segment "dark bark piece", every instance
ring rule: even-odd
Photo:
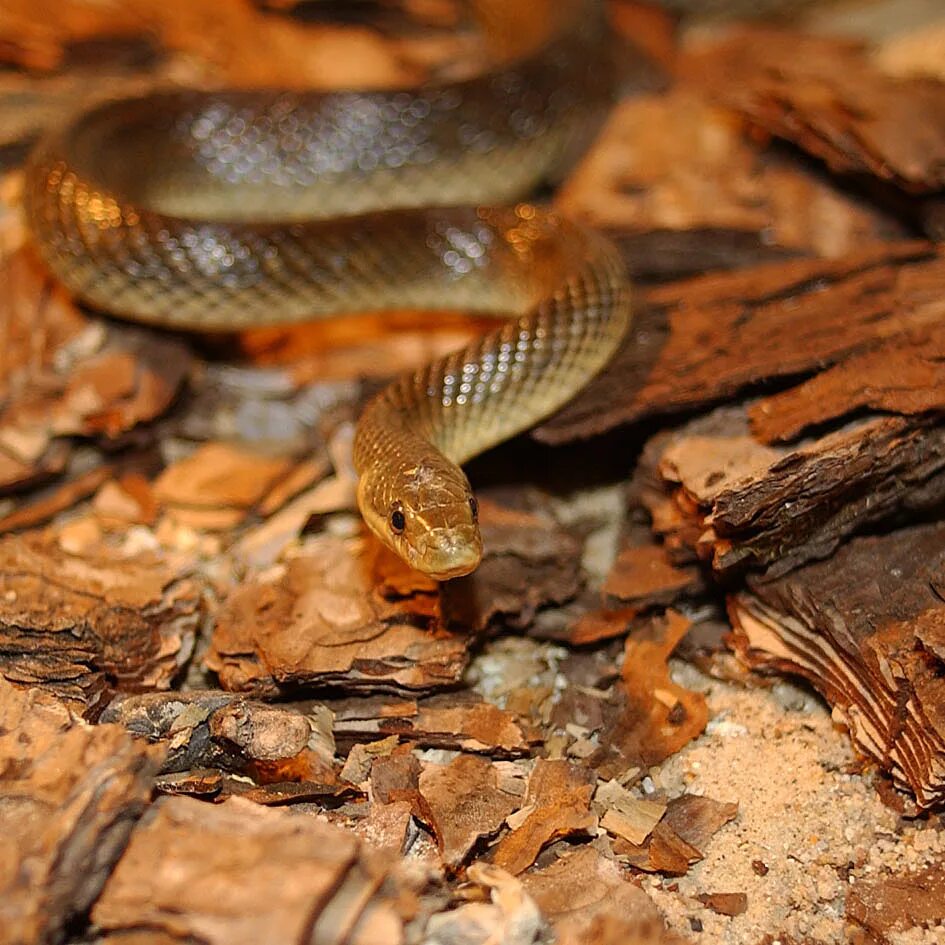
[[[176,942],[202,941],[212,945],[256,945],[264,941],[294,943],[347,941],[364,944],[399,945],[406,911],[410,909],[409,888],[390,860],[364,846],[351,833],[306,816],[260,807],[236,797],[216,806],[181,797],[159,799],[133,833],[130,844],[94,908],[91,919],[104,931],[106,940],[143,929],[170,936]],[[252,895],[247,895],[247,877],[252,877]]]
[[[683,945],[684,940],[666,930],[663,920],[651,899],[641,888],[627,881],[626,876],[615,862],[602,856],[593,846],[585,846],[574,852],[563,856],[547,867],[525,873],[522,878],[525,887],[554,927],[559,945],[583,945],[590,942],[607,945]]]
[[[90,726],[75,717],[63,703],[38,689],[20,690],[0,678],[0,820],[3,824],[4,855],[0,858],[0,941],[5,945],[30,945],[58,940],[71,919],[83,915],[96,897],[123,850],[133,826],[147,804],[164,749],[135,741],[117,725]]]
[[[575,834],[592,832],[597,825],[597,818],[589,808],[596,778],[593,772],[563,760],[537,759],[530,775],[522,812],[527,814],[521,823],[516,823],[511,832],[502,839],[494,850],[492,861],[514,875],[521,873],[534,863],[542,848],[554,839]]]
[[[717,268],[743,267],[792,255],[839,256],[874,240],[906,237],[905,229],[871,206],[839,191],[827,178],[749,142],[745,120],[709,102],[694,88],[679,87],[667,94],[632,98],[621,102],[611,114],[604,131],[556,196],[556,203],[564,212],[610,234],[624,249],[630,275],[640,278],[685,276]]]
[[[479,517],[485,552],[483,562],[472,575],[449,582],[442,586],[443,613],[448,624],[481,633],[500,618],[503,627],[526,628],[542,606],[564,603],[576,596],[581,587],[580,544],[548,515],[502,505],[480,496]]]
[[[848,537],[865,526],[895,520],[901,513],[936,507],[945,497],[945,429],[923,418],[867,417],[820,437],[788,447],[769,447],[751,436],[745,408],[722,408],[663,437],[654,445],[659,470],[666,481],[676,518],[664,514],[660,505],[667,497],[655,495],[654,520],[667,545],[679,552],[681,548],[710,560],[716,572],[725,573],[750,567],[770,566],[772,574],[781,574],[805,562],[826,557]]]
[[[736,653],[752,667],[802,675],[821,691],[848,728],[856,745],[892,775],[896,783],[913,791],[921,808],[945,801],[945,663],[939,650],[945,627],[945,524],[936,523],[897,530],[881,537],[857,538],[838,550],[829,560],[808,565],[782,578],[749,577],[746,590],[731,595],[729,607]]]
[[[882,74],[862,44],[849,40],[784,31],[746,29],[707,49],[688,55],[681,64],[681,72],[718,101],[739,112],[770,133],[783,137],[825,161],[833,171],[870,175],[914,193],[931,193],[945,188],[945,84],[931,79],[897,79]]]
[[[698,409],[738,396],[764,382],[812,374],[885,338],[936,323],[940,317],[940,300],[945,289],[945,257],[924,243],[886,243],[837,259],[770,264],[732,273],[714,274],[649,290],[640,297],[636,318],[620,351],[605,371],[566,407],[534,432],[539,441],[561,443],[605,432],[619,425]]]
[[[209,768],[248,773],[260,782],[305,781],[327,784],[336,781],[331,711],[322,706],[313,706],[306,712],[280,706],[270,706],[218,691],[183,693],[151,693],[118,698],[111,703],[102,715],[101,721],[120,723],[134,735],[156,742],[169,743],[162,773],[182,772],[194,769]]]
[[[109,691],[142,691],[168,688],[191,651],[202,608],[200,588],[191,579],[175,577],[172,569],[150,554],[128,556],[104,547],[73,556],[59,548],[54,535],[27,534],[0,539],[0,673],[14,684],[39,685],[71,703],[77,711],[92,716]]]
[[[749,411],[752,432],[761,441],[767,443],[789,441],[812,428],[866,409],[904,415],[941,414],[945,411],[945,330],[938,326],[926,330],[909,332],[885,341],[875,348],[853,356],[803,383],[753,404]]]
[[[858,882],[851,890],[846,901],[846,917],[861,927],[881,942],[887,942],[886,933],[940,927],[945,921],[945,862],[941,860],[923,869],[907,871],[868,882]]]
[[[322,535],[308,544],[304,555],[290,559],[281,575],[248,583],[233,593],[220,610],[207,662],[226,689],[272,695],[285,688],[312,685],[357,689],[423,691],[457,683],[467,660],[467,638],[442,628],[436,584],[423,576],[410,571],[371,539],[341,539]],[[397,594],[386,597],[383,589],[397,586]]]
[[[521,796],[504,791],[498,768],[486,759],[471,755],[460,755],[447,765],[426,764],[420,774],[419,791],[430,812],[431,825],[435,832],[444,864],[452,870],[458,869],[464,862],[475,844],[481,839],[495,834],[510,814],[521,806]]]

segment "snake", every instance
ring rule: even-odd
[[[91,107],[46,135],[27,159],[23,205],[34,240],[50,272],[79,300],[110,315],[172,330],[233,331],[369,311],[446,309],[495,316],[501,321],[461,349],[392,381],[364,404],[352,441],[358,505],[369,530],[409,565],[440,582],[471,573],[483,555],[478,505],[462,464],[537,423],[571,400],[610,361],[631,320],[631,289],[622,255],[606,237],[527,197],[560,179],[606,113],[612,91],[601,0],[471,0],[473,11],[499,51],[491,65],[477,74],[405,89],[320,91],[279,89],[160,90]]]

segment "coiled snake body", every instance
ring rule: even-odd
[[[49,266],[75,295],[112,314],[171,328],[230,330],[378,309],[460,309],[506,316],[500,327],[452,355],[397,380],[368,403],[358,423],[354,446],[359,506],[369,527],[408,563],[440,580],[470,572],[482,557],[476,503],[460,463],[539,421],[567,401],[609,360],[630,319],[629,287],[618,251],[604,238],[533,205],[491,210],[480,205],[511,202],[553,174],[599,114],[608,90],[600,53],[601,20],[598,0],[553,0],[546,8],[546,36],[536,49],[515,50],[510,61],[476,78],[441,86],[394,92],[311,93],[246,91],[166,93],[99,106],[40,144],[27,169],[26,208],[32,231]],[[537,0],[473,0],[491,31],[509,43],[515,13]]]

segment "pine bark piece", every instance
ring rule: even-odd
[[[167,689],[192,650],[202,608],[200,587],[189,578],[177,578],[170,567],[148,553],[130,556],[102,547],[77,557],[60,549],[54,536],[28,533],[0,539],[0,675],[19,685],[38,685],[68,702],[77,711],[91,718],[112,688],[128,692]]]
[[[747,122],[732,112],[709,103],[697,90],[683,86],[665,94],[632,98],[616,105],[603,132],[556,196],[556,203],[564,212],[610,234],[623,247],[632,276],[679,276],[719,268],[741,267],[791,255],[840,256],[874,240],[902,238],[905,230],[864,202],[855,200],[798,164],[759,149],[747,139]]]
[[[870,941],[888,942],[887,933],[914,931],[921,928],[940,928],[945,921],[945,861],[940,860],[923,869],[912,870],[866,882],[860,881],[851,889],[846,902],[846,917],[860,926],[871,936]]]
[[[163,773],[213,768],[234,772],[246,772],[260,782],[305,781],[327,784],[336,781],[331,711],[323,706],[315,705],[305,712],[285,706],[269,705],[220,691],[191,691],[180,693],[151,693],[121,697],[112,701],[101,716],[101,721],[121,724],[136,736],[167,744],[167,755],[162,768]]]
[[[718,574],[767,565],[773,574],[782,574],[805,562],[829,556],[847,537],[868,525],[893,520],[902,512],[935,507],[945,496],[945,428],[924,417],[866,416],[824,435],[789,446],[768,446],[751,435],[745,407],[726,407],[698,419],[659,439],[657,464],[678,518],[663,515],[658,497],[654,509],[667,545],[709,559]]]
[[[744,393],[760,383],[815,373],[883,339],[940,321],[945,290],[945,256],[926,243],[885,243],[836,259],[768,264],[736,272],[711,274],[638,293],[637,313],[626,340],[609,367],[564,409],[534,431],[540,441],[556,444],[601,433],[620,425],[704,408]]]
[[[0,55],[3,61],[44,73],[61,67],[71,48],[106,36],[114,41],[146,43],[148,50],[181,55],[225,84],[248,87],[329,88],[374,88],[421,84],[426,77],[423,53],[429,58],[432,44],[387,41],[372,29],[304,23],[291,17],[273,15],[248,0],[221,0],[211,11],[182,0],[156,5],[150,0],[131,0],[112,11],[78,0],[67,0],[52,7],[38,7],[29,0],[12,0],[0,10]],[[478,51],[478,45],[454,36],[440,41],[439,58],[446,60]]]
[[[261,807],[236,797],[214,806],[186,797],[160,798],[138,825],[126,851],[93,910],[92,919],[104,932],[106,941],[144,928],[182,943],[198,940],[213,945],[256,945],[264,941],[291,943],[349,942],[361,945],[401,945],[405,913],[412,908],[409,888],[386,857],[370,850],[349,832],[307,816]]]
[[[602,856],[594,846],[584,846],[575,852],[561,857],[549,866],[526,873],[522,877],[525,888],[551,922],[560,945],[581,945],[600,942],[611,945],[684,945],[684,940],[666,930],[663,920],[655,905],[643,889],[629,882],[617,863]]]
[[[191,356],[182,344],[171,339],[147,335],[140,331],[116,330],[111,337],[102,339],[102,344],[75,362],[74,355],[67,371],[48,373],[33,369],[28,373],[29,381],[0,409],[0,449],[9,459],[28,470],[34,466],[37,471],[28,477],[0,481],[0,488],[21,486],[44,471],[49,471],[51,452],[64,445],[63,436],[95,437],[105,441],[116,440],[133,428],[163,414],[177,395],[191,365]],[[94,329],[88,337],[94,342]]]
[[[825,161],[832,170],[850,174],[868,174],[913,193],[927,193],[945,189],[945,83],[930,79],[898,79],[883,75],[871,61],[864,45],[849,40],[785,31],[745,29],[706,50],[690,54],[682,63],[682,73],[716,100],[741,113],[768,132],[786,139]]]
[[[0,533],[19,531],[35,527],[46,522],[62,512],[66,511],[94,493],[102,486],[108,483],[113,471],[107,466],[98,466],[60,484],[56,484],[43,494],[31,496],[29,500],[18,505],[8,514],[0,517]]]
[[[93,902],[122,851],[135,822],[148,803],[153,778],[159,766],[164,749],[133,740],[120,726],[111,725],[90,726],[80,720],[62,702],[38,689],[20,690],[0,678],[0,820],[3,824],[4,855],[0,858],[0,944],[27,945],[58,940],[69,920],[84,913]]]
[[[429,812],[429,821],[435,833],[444,864],[451,870],[457,869],[463,864],[473,847],[480,839],[496,834],[507,817],[521,806],[521,797],[504,791],[498,768],[487,760],[473,755],[460,755],[447,765],[426,764],[419,777],[419,792]]]
[[[875,760],[899,785],[913,791],[921,808],[945,801],[945,573],[945,523],[936,523],[901,529],[879,537],[860,537],[841,547],[829,560],[807,565],[782,578],[748,577],[746,590],[731,595],[729,605],[735,651],[750,667],[801,674],[822,692],[860,750]]]
[[[559,759],[553,760],[537,759],[529,778],[524,804],[517,815],[515,828],[501,840],[495,849],[492,859],[495,864],[514,875],[520,874],[534,863],[542,848],[554,839],[577,834],[592,833],[597,825],[597,817],[589,809],[596,779],[594,772]]]
[[[322,536],[307,544],[305,553],[288,561],[280,572],[249,582],[234,592],[221,608],[206,662],[226,690],[275,695],[285,687],[309,685],[396,691],[428,691],[458,682],[467,659],[467,638],[443,629],[436,584],[418,573],[411,572],[371,539]]]

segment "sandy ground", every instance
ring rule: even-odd
[[[706,694],[713,717],[704,736],[667,761],[655,774],[654,781],[674,796],[684,790],[739,804],[739,817],[713,837],[705,859],[680,880],[651,879],[646,886],[677,932],[692,935],[691,918],[701,920],[706,941],[725,943],[755,943],[776,929],[800,941],[811,940],[825,944],[847,942],[844,903],[848,888],[886,873],[921,867],[945,851],[945,832],[935,822],[904,820],[881,802],[869,774],[856,773],[858,761],[843,730],[832,723],[829,710],[817,697],[785,681],[770,689],[743,690],[707,677],[687,665],[677,666],[677,681]],[[685,898],[705,892],[746,892],[748,911],[735,918],[716,915]],[[915,930],[892,940],[903,943],[945,942],[945,932]],[[760,860],[769,870],[762,877],[752,863]],[[667,888],[678,883],[678,893]]]

